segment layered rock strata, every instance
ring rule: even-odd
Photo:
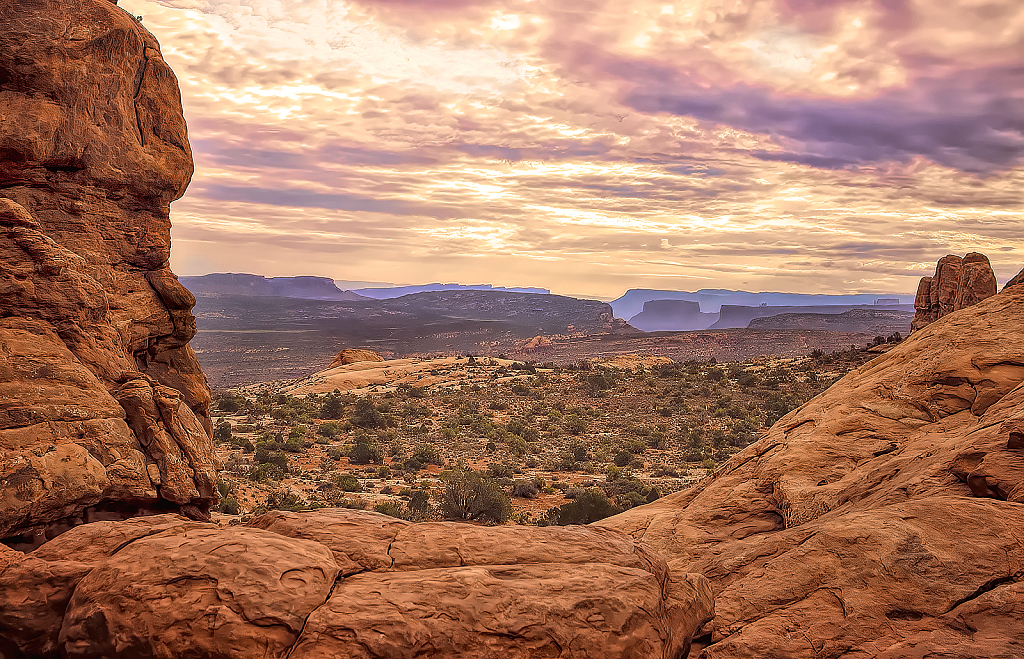
[[[192,174],[192,161],[175,77],[163,60],[156,39],[130,15],[107,0],[17,2],[0,0],[0,193],[0,538],[35,534],[38,540],[81,521],[172,508],[201,518],[216,496],[207,384],[188,342],[196,332],[191,297],[169,269],[169,203],[183,194]]]
[[[1024,291],[1024,287],[1017,286],[938,319],[776,423],[763,439],[739,453],[698,486],[598,523],[630,534],[669,556],[671,569],[704,574],[711,580],[715,595],[715,618],[699,636],[702,658],[764,657],[861,659],[907,657],[1006,658],[1024,656],[1024,490]]]
[[[920,280],[915,301],[915,314],[910,331],[916,331],[954,311],[962,309],[977,303],[995,294],[997,290],[997,282],[988,258],[982,254],[972,252],[962,258],[955,255],[948,255],[938,260],[933,277],[924,277]]]
[[[678,659],[687,655],[692,634],[711,616],[710,588],[705,577],[668,571],[665,561],[624,534],[601,528],[486,528],[454,523],[409,523],[374,513],[336,509],[305,513],[271,512],[242,527],[222,528],[169,514],[79,526],[26,555],[0,548],[0,652],[10,656],[93,658],[124,656],[239,658],[260,657],[327,658],[505,658],[546,657]]]

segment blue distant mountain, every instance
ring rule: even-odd
[[[766,292],[752,292],[721,289],[702,289],[695,292],[643,289],[630,289],[625,294],[609,303],[618,318],[629,319],[642,312],[646,302],[656,300],[681,300],[697,302],[702,313],[718,313],[723,305],[748,306],[796,307],[828,305],[874,305],[878,302],[884,305],[891,305],[893,300],[897,300],[899,304],[913,304],[914,295],[870,294],[837,295]]]
[[[541,288],[516,288],[496,287],[489,284],[470,285],[433,283],[423,285],[384,287],[376,287],[353,289],[353,292],[365,297],[376,299],[390,299],[416,293],[464,290],[472,290],[505,292],[539,294],[546,295],[550,294],[550,290]]]

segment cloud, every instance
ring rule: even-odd
[[[184,274],[257,270],[266,275],[318,274],[344,279],[407,282],[460,279],[617,295],[624,289],[713,277],[720,287],[830,291],[912,292],[922,265],[946,253],[987,250],[999,271],[1017,271],[1024,211],[1024,6],[1012,0],[954,3],[897,0],[654,0],[551,3],[534,0],[293,0],[121,0],[158,38],[179,79],[197,167],[191,189],[173,206],[175,267]]]

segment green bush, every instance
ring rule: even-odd
[[[355,426],[367,429],[382,429],[387,427],[387,420],[379,410],[372,399],[366,397],[358,399],[350,422]]]
[[[457,469],[442,475],[444,486],[441,494],[439,506],[442,515],[446,520],[471,521],[499,524],[506,522],[511,514],[511,503],[509,497],[495,480],[481,473],[466,469]]]
[[[346,492],[359,492],[363,491],[362,485],[356,476],[350,473],[337,473],[332,479],[333,484],[343,491]]]
[[[432,464],[440,466],[444,466],[444,461],[436,447],[430,444],[420,443],[415,446],[411,456],[404,461],[403,466],[406,471],[412,472],[422,470],[425,466]]]
[[[359,465],[372,464],[378,464],[383,461],[384,453],[382,448],[368,435],[362,435],[356,437],[354,446],[349,453],[349,459],[350,463]]]
[[[551,522],[559,525],[582,524],[588,524],[621,512],[609,498],[600,489],[590,488],[578,494],[573,501],[548,511],[548,518]]]
[[[230,423],[226,421],[220,421],[214,429],[213,438],[215,441],[222,442],[230,442],[232,438],[232,427]]]

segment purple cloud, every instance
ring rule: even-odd
[[[904,89],[891,90],[869,99],[842,99],[787,96],[761,86],[738,84],[722,88],[703,88],[676,71],[654,88],[636,86],[624,97],[625,104],[641,112],[686,115],[710,124],[724,124],[748,131],[771,135],[783,150],[752,153],[760,159],[799,163],[831,169],[892,161],[906,162],[918,155],[960,171],[984,173],[1012,168],[1024,159],[1024,105],[1018,91],[1024,88],[1024,65],[957,70],[943,75],[920,77]],[[648,82],[665,72],[658,66],[646,76]]]

